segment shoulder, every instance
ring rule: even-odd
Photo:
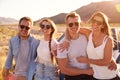
[[[88,38],[90,34],[92,31],[90,28],[80,28],[80,33],[83,34]]]
[[[107,43],[108,42],[113,42],[113,38],[109,36],[108,37]]]
[[[112,36],[105,35],[105,40],[110,41],[114,40],[113,39]]]
[[[106,44],[107,45],[108,45],[112,44],[113,46],[113,40],[111,36],[107,36],[106,34],[104,41]]]
[[[29,39],[31,44],[36,45],[38,45],[40,41],[41,40],[36,39],[34,36],[30,36]]]
[[[17,35],[12,37],[11,37],[10,41],[15,41],[20,40],[19,36]]]

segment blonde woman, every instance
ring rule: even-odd
[[[97,12],[93,14],[89,21],[90,22],[92,26],[92,30],[82,29],[81,28],[81,32],[85,34],[86,35],[88,39],[88,43],[87,50],[88,58],[86,57],[81,57],[77,58],[79,62],[85,63],[89,63],[92,68],[93,68],[94,72],[93,76],[96,80],[98,79],[103,80],[107,79],[108,80],[120,80],[120,79],[117,75],[117,70],[112,70],[112,72],[109,68],[108,70],[109,62],[110,64],[111,60],[113,60],[112,56],[113,50],[113,39],[111,37],[110,32],[110,28],[109,30],[110,26],[109,25],[107,16],[103,13],[101,12]]]

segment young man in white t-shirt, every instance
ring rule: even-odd
[[[81,20],[79,15],[77,13],[73,12],[69,14],[66,17],[66,27],[69,31],[69,32],[71,39],[70,44],[68,50],[61,51],[59,46],[58,45],[57,55],[58,65],[61,71],[61,74],[62,72],[65,76],[65,80],[93,80],[92,73],[93,75],[93,70],[87,65],[89,64],[84,63],[80,63],[75,59],[79,56],[87,56],[86,53],[87,41],[87,37],[86,39],[85,35],[81,34],[78,33],[80,28],[80,24]],[[65,41],[65,39],[63,39],[60,43],[63,41]]]

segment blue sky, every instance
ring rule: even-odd
[[[67,13],[77,9],[81,7],[82,6],[86,5],[92,2],[107,1],[109,0],[0,0],[0,17],[7,17],[14,18],[18,20],[22,17],[24,16],[28,16],[32,18],[33,20],[37,20],[43,17],[50,17],[56,15],[60,13]]]

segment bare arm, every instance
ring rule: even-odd
[[[89,34],[90,34],[92,30],[91,30],[87,28],[80,28],[80,33],[86,35],[86,36],[88,40]]]
[[[94,64],[101,66],[108,66],[110,63],[112,59],[112,49],[113,51],[112,46],[112,40],[109,38],[107,41],[106,46],[105,44],[104,55],[103,59],[89,59],[85,57],[81,57],[77,58],[79,62],[83,62],[87,63]]]
[[[58,58],[58,65],[61,71],[61,73],[66,74],[64,75],[74,76],[82,74],[86,74],[91,75],[93,74],[93,70],[91,69],[81,69],[70,67],[68,63],[68,59],[64,58],[60,59],[62,58]]]

